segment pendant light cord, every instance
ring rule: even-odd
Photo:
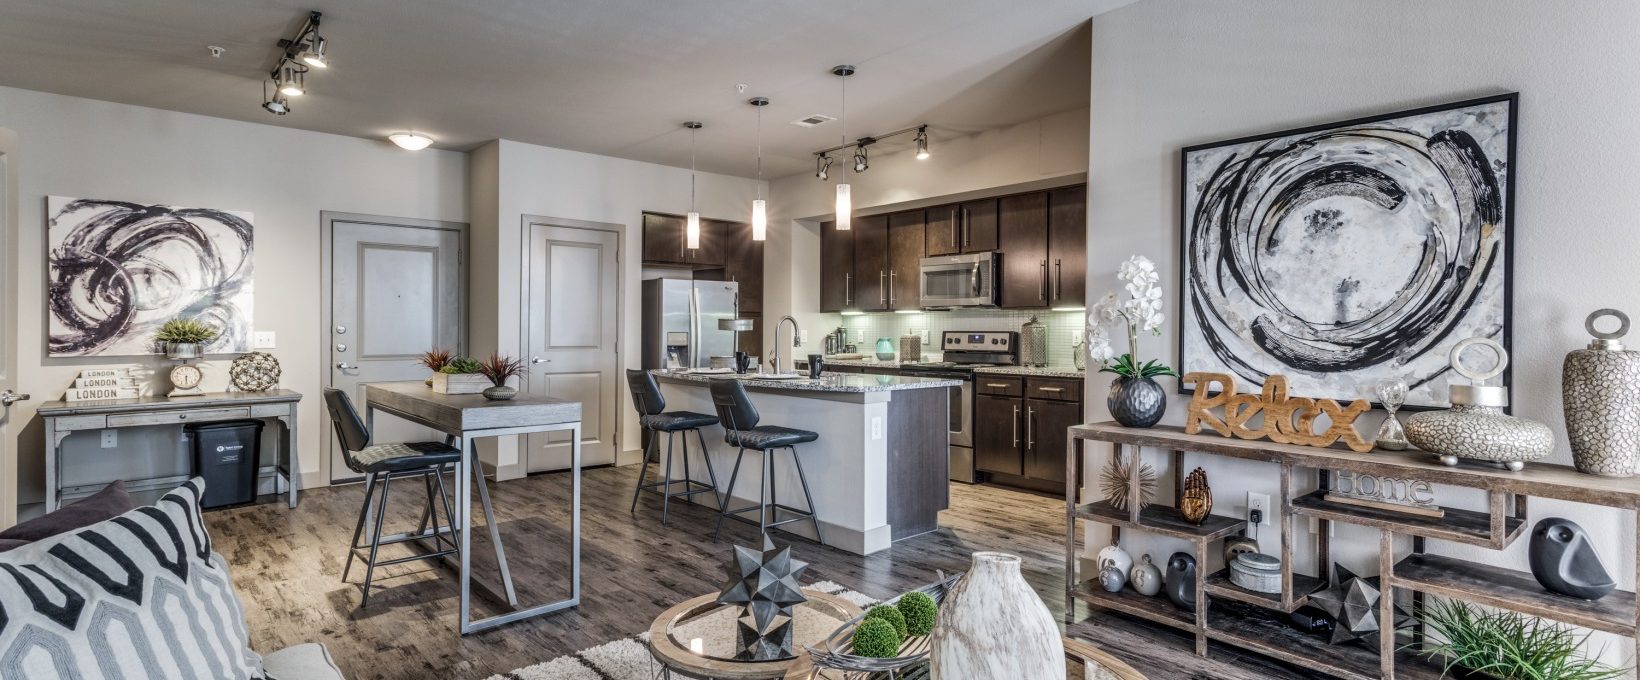
[[[847,76],[846,74],[841,77],[841,118],[840,139],[841,143],[846,145],[847,141],[847,122],[846,89]],[[848,165],[846,162],[843,167],[842,178],[845,184],[848,171]]]
[[[690,212],[696,212],[696,137],[697,127],[691,127],[691,199]]]
[[[760,199],[762,195],[761,191],[762,187],[761,181],[763,176],[762,165],[761,134],[761,121],[763,106],[757,106],[756,119],[757,176],[760,182],[757,188],[756,194]]]

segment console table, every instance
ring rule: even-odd
[[[1640,480],[1585,475],[1567,466],[1532,462],[1519,472],[1468,462],[1448,468],[1427,452],[1376,450],[1360,454],[1344,448],[1319,448],[1184,433],[1180,427],[1128,428],[1112,422],[1069,427],[1066,499],[1066,620],[1073,623],[1075,601],[1170,626],[1193,634],[1196,654],[1207,656],[1209,640],[1231,645],[1349,680],[1441,677],[1440,666],[1403,647],[1393,626],[1381,626],[1377,651],[1361,645],[1331,645],[1295,630],[1283,620],[1328,580],[1292,572],[1294,521],[1301,516],[1318,519],[1318,565],[1331,570],[1330,522],[1340,522],[1378,528],[1379,573],[1385,595],[1379,601],[1379,621],[1393,620],[1393,592],[1411,592],[1415,607],[1429,593],[1640,639],[1640,621],[1634,592],[1618,590],[1595,602],[1545,592],[1528,572],[1425,553],[1426,540],[1452,541],[1501,551],[1526,532],[1528,497],[1540,497],[1633,511],[1640,510]],[[1225,571],[1208,569],[1209,545],[1242,531],[1243,519],[1212,514],[1200,526],[1184,521],[1174,507],[1162,504],[1118,510],[1106,501],[1080,498],[1084,447],[1088,441],[1111,444],[1113,456],[1140,456],[1144,446],[1169,452],[1175,495],[1181,486],[1187,453],[1265,462],[1279,466],[1279,494],[1272,519],[1280,528],[1283,588],[1280,594],[1255,593],[1231,584]],[[1077,572],[1081,520],[1111,526],[1113,543],[1126,531],[1146,532],[1188,541],[1197,563],[1195,613],[1182,612],[1163,597],[1145,597],[1129,589],[1114,594],[1084,582]],[[1487,510],[1476,511],[1447,507],[1442,519],[1327,500],[1333,474],[1339,471],[1424,480],[1436,484],[1479,490],[1486,494]],[[1398,559],[1393,548],[1395,535],[1412,536],[1412,552]],[[1132,475],[1129,498],[1138,498],[1138,475]],[[1298,484],[1313,479],[1314,492],[1297,491]],[[1220,487],[1217,492],[1231,495],[1239,490]],[[1608,569],[1622,563],[1609,559]]]
[[[46,438],[46,512],[57,510],[65,494],[71,497],[95,492],[96,488],[63,487],[61,444],[68,435],[81,431],[250,419],[276,421],[284,424],[280,453],[274,465],[261,467],[258,474],[271,471],[274,475],[275,494],[279,493],[279,477],[284,476],[289,506],[295,508],[297,501],[297,484],[294,469],[298,403],[303,395],[289,390],[270,390],[263,392],[229,392],[177,397],[159,396],[70,402],[61,400],[42,403],[36,412],[43,418]],[[190,475],[125,480],[133,490],[169,488],[186,482]]]

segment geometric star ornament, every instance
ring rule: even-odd
[[[792,607],[809,599],[802,592],[798,580],[809,564],[792,558],[789,546],[777,549],[769,535],[763,534],[761,550],[735,545],[735,559],[728,569],[731,580],[716,600],[720,604],[742,606],[737,628],[737,660],[766,661],[792,658]]]
[[[1378,609],[1381,596],[1380,577],[1361,578],[1341,565],[1334,564],[1333,586],[1310,595],[1310,604],[1321,609],[1335,620],[1330,644],[1338,644],[1358,640],[1365,635],[1379,631]],[[1394,627],[1398,629],[1412,625],[1412,618],[1397,602],[1394,606],[1395,616]]]

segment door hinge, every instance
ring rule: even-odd
[[[464,264],[464,250],[459,248],[457,250],[458,265]]]

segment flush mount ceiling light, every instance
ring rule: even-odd
[[[925,126],[917,128],[917,134],[915,140],[916,149],[915,156],[916,160],[925,160],[929,158],[930,154],[928,148],[928,139]]]
[[[414,151],[425,149],[435,141],[431,138],[413,131],[407,131],[389,135],[388,139],[396,145],[404,149]]]
[[[761,127],[762,111],[770,102],[766,97],[754,97],[747,102],[757,110],[756,138],[757,152],[757,175],[758,183],[756,197],[752,203],[752,240],[757,241],[766,241],[767,223],[767,212],[766,201],[762,197],[762,176]]]
[[[698,249],[700,245],[700,216],[696,209],[696,131],[704,126],[701,122],[694,121],[684,122],[684,127],[690,130],[691,156],[691,180],[690,209],[686,217],[686,248],[691,249]]]
[[[835,229],[840,230],[850,230],[852,225],[852,209],[851,188],[847,181],[846,168],[841,182],[836,185],[835,212]],[[846,95],[846,85],[847,77],[855,73],[856,69],[851,65],[838,65],[832,69],[832,74],[838,77],[840,82],[840,114],[842,139],[846,142],[847,138]]]
[[[263,109],[277,115],[284,115],[290,112],[289,98],[306,95],[305,75],[311,68],[326,69],[329,65],[326,55],[327,41],[317,34],[322,14],[314,10],[293,37],[278,40],[278,46],[283,50],[270,71],[268,80],[264,82],[264,94]],[[272,94],[268,92],[268,84],[272,85]]]

